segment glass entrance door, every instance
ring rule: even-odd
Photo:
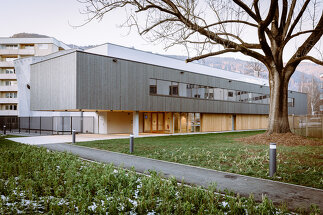
[[[168,115],[163,112],[153,112],[151,113],[144,113],[144,132],[148,133],[152,132],[155,133],[159,132],[158,133],[170,132],[171,128],[171,120],[170,122],[171,117],[171,113],[168,114]]]

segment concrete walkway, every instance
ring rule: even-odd
[[[285,202],[290,209],[303,208],[307,208],[312,204],[317,204],[323,211],[323,190],[295,185],[277,182],[269,180],[245,176],[207,169],[158,160],[118,153],[95,149],[68,144],[60,143],[62,144],[47,144],[42,146],[48,149],[58,151],[64,151],[72,153],[86,159],[106,163],[112,163],[117,166],[121,166],[128,169],[134,167],[136,171],[143,173],[149,170],[154,170],[161,173],[166,177],[175,176],[178,181],[184,180],[185,183],[190,184],[195,184],[207,188],[213,182],[217,183],[217,188],[221,190],[227,189],[243,196],[249,196],[250,193],[253,193],[257,201],[261,201],[263,194],[267,195],[274,203],[280,203]]]

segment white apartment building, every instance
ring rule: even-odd
[[[0,38],[0,116],[18,116],[18,108],[19,104],[17,96],[18,93],[17,78],[14,66],[14,60],[33,56],[44,56],[56,52],[63,50],[70,49],[67,45],[59,41],[54,38],[11,38],[8,37],[4,38]]]

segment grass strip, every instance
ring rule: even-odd
[[[135,141],[134,155],[162,160],[174,162],[196,166],[255,177],[271,179],[278,181],[323,189],[323,159],[322,154],[323,148],[323,144],[319,146],[284,146],[278,145],[277,150],[277,173],[274,178],[269,178],[269,146],[257,144],[247,144],[235,141],[235,139],[262,133],[264,131],[250,131],[244,132],[186,135],[136,138]],[[129,153],[129,139],[116,139],[112,140],[103,140],[87,142],[79,142],[78,145],[124,153]]]

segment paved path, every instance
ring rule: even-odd
[[[323,211],[323,190],[294,185],[256,178],[212,170],[196,167],[174,163],[118,153],[67,144],[61,143],[63,144],[47,144],[42,146],[52,150],[70,152],[83,158],[105,163],[112,163],[117,166],[122,166],[129,169],[129,168],[134,167],[136,171],[143,173],[149,170],[154,170],[163,174],[165,177],[174,176],[180,181],[184,180],[185,183],[199,185],[207,188],[212,182],[217,182],[217,188],[221,190],[227,189],[239,194],[242,196],[249,196],[250,192],[254,194],[256,200],[260,201],[262,197],[262,194],[266,194],[274,203],[278,203],[285,202],[290,209],[295,209],[301,207],[308,208],[313,203],[319,206]]]

